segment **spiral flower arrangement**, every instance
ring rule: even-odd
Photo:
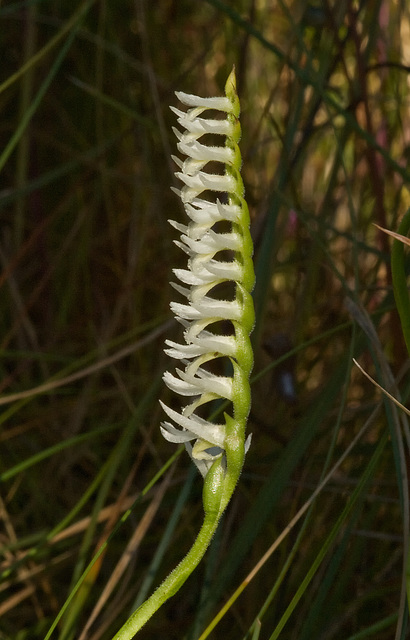
[[[130,640],[164,602],[176,593],[202,559],[235,488],[249,443],[245,433],[250,406],[249,376],[254,362],[249,336],[254,324],[254,312],[251,292],[254,282],[252,255],[253,248],[249,228],[249,213],[244,197],[243,183],[240,175],[241,157],[238,145],[241,131],[239,121],[239,101],[237,95],[234,69],[227,79],[224,97],[203,98],[180,92],[175,93],[188,110],[184,111],[171,107],[184,131],[175,130],[179,151],[187,157],[184,161],[174,158],[180,170],[176,174],[183,184],[182,190],[175,190],[182,200],[189,221],[187,225],[170,221],[182,236],[175,242],[188,256],[187,269],[173,269],[180,284],[173,284],[177,292],[186,298],[186,302],[171,302],[171,309],[184,328],[184,345],[166,339],[166,353],[181,362],[183,368],[176,368],[176,375],[166,372],[163,380],[171,390],[192,400],[178,412],[162,403],[164,410],[171,422],[165,421],[160,428],[166,439],[174,443],[184,443],[194,462],[204,477],[203,498],[204,520],[196,539],[188,553],[160,586],[131,616],[115,636],[115,640]],[[200,414],[215,400],[231,403],[232,412],[224,412],[224,423],[216,423]],[[228,375],[216,374],[214,368],[219,364],[231,370]],[[213,117],[201,118],[202,113],[209,110],[215,113]],[[223,144],[209,144],[209,139],[223,139]],[[208,165],[217,170],[212,174]]]
[[[245,428],[250,406],[249,375],[254,361],[249,336],[254,324],[253,302],[250,294],[254,283],[252,256],[253,247],[249,229],[249,213],[244,197],[244,186],[240,175],[241,157],[238,145],[241,132],[239,121],[239,102],[236,91],[235,73],[233,69],[227,81],[224,97],[203,98],[180,92],[175,93],[188,110],[184,111],[171,107],[184,131],[174,130],[178,139],[177,149],[188,157],[184,161],[173,157],[180,170],[175,175],[184,183],[181,190],[175,190],[182,200],[189,221],[187,225],[169,221],[181,234],[180,240],[175,243],[188,254],[187,269],[174,269],[174,274],[182,284],[173,284],[174,288],[187,299],[187,303],[171,302],[171,309],[184,327],[185,345],[166,340],[167,354],[183,363],[184,370],[177,368],[176,375],[166,372],[163,377],[166,385],[177,394],[194,398],[180,413],[162,404],[167,415],[177,426],[165,421],[161,427],[164,438],[175,443],[184,443],[202,475],[206,476],[215,460],[222,459],[225,465],[230,460],[241,467],[249,441],[245,442]],[[224,414],[225,424],[217,424],[197,414],[199,407],[218,399],[226,399],[232,403],[233,415]],[[232,375],[221,376],[212,372],[212,362],[227,357],[231,363]],[[217,290],[230,287],[233,294],[230,299],[221,299]],[[224,138],[224,143],[216,146],[200,141],[204,138]],[[227,335],[218,330],[221,322],[231,322],[232,331]],[[226,114],[224,119],[215,117],[202,118],[202,113],[209,110],[217,114]],[[212,173],[205,170],[210,162],[218,172]]]

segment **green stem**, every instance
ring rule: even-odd
[[[156,590],[130,617],[116,634],[113,640],[131,640],[141,628],[161,606],[164,602],[176,593],[184,583],[197,566],[203,557],[217,528],[220,517],[219,512],[213,512],[205,515],[203,524],[193,545],[184,558],[179,564]]]
[[[211,541],[223,513],[231,497],[240,473],[241,467],[229,471],[229,456],[226,470],[221,459],[217,459],[209,470],[205,478],[203,491],[204,521],[196,539],[191,548],[179,564],[156,590],[130,617],[116,634],[112,640],[131,640],[140,629],[165,602],[177,592],[201,561]]]
[[[403,333],[407,349],[410,356],[410,303],[405,266],[405,262],[404,243],[394,238],[392,247],[391,264],[393,286],[396,303],[400,318]],[[398,231],[399,235],[407,236],[410,229],[410,207],[403,218],[399,226]]]

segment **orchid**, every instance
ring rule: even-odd
[[[195,542],[186,556],[151,597],[136,610],[115,637],[119,640],[129,640],[165,601],[179,589],[201,560],[208,546],[236,486],[250,442],[245,433],[251,398],[249,379],[253,363],[253,354],[249,336],[254,324],[254,312],[251,292],[254,282],[252,255],[253,248],[249,227],[249,213],[244,197],[244,186],[240,175],[241,157],[238,145],[241,132],[234,68],[226,81],[224,97],[203,98],[181,92],[175,94],[188,111],[171,107],[183,132],[175,128],[178,150],[187,157],[184,161],[173,157],[179,170],[175,173],[184,186],[174,191],[181,197],[189,224],[169,222],[181,234],[176,243],[188,256],[187,268],[172,270],[179,282],[172,286],[187,302],[171,302],[171,308],[184,330],[184,344],[166,340],[166,353],[183,364],[174,373],[166,372],[163,377],[165,384],[175,393],[192,400],[179,412],[161,403],[168,418],[161,426],[162,435],[171,443],[184,443],[192,459],[204,478],[203,498],[204,520]],[[216,423],[203,413],[216,401],[227,401],[233,410],[224,412],[224,421]],[[214,111],[214,117],[201,117],[204,111]],[[225,143],[214,145],[207,142],[222,138]],[[209,162],[217,173],[206,170]]]
[[[243,453],[250,444],[243,439],[250,402],[249,376],[252,366],[252,352],[249,337],[254,321],[253,306],[250,294],[254,281],[248,207],[243,197],[244,190],[240,172],[241,158],[238,143],[240,137],[239,106],[233,70],[227,81],[225,98],[202,98],[180,92],[176,94],[180,101],[190,108],[185,112],[171,106],[184,132],[174,129],[178,140],[178,150],[189,157],[183,161],[173,156],[180,171],[175,174],[184,183],[181,190],[174,189],[181,198],[189,221],[188,225],[169,221],[181,234],[181,239],[175,243],[188,254],[188,269],[174,269],[174,274],[182,284],[173,285],[180,294],[187,298],[188,304],[172,302],[171,308],[184,328],[185,345],[166,340],[166,353],[184,364],[185,370],[176,369],[177,376],[166,371],[164,381],[171,390],[183,396],[194,397],[194,401],[184,407],[180,414],[162,403],[165,413],[180,429],[165,421],[161,427],[164,437],[171,442],[184,443],[198,468],[205,477],[216,459],[228,456],[235,450],[236,465],[243,461]],[[225,424],[216,424],[196,414],[199,407],[221,398],[230,401],[233,407],[233,419],[225,413]],[[211,362],[228,357],[232,366],[233,376],[217,375],[211,371]],[[235,289],[231,299],[222,299],[214,294],[222,284],[233,281]],[[210,136],[225,136],[225,146],[215,146],[202,143],[200,138]],[[231,322],[232,334],[222,334],[214,329],[223,321]],[[226,113],[225,119],[203,118],[202,113],[209,110]],[[204,168],[210,162],[221,169],[218,173],[207,172]],[[226,260],[218,256],[232,254],[232,259]]]

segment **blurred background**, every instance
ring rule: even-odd
[[[241,107],[243,175],[252,222],[256,268],[253,403],[248,430],[254,435],[239,485],[206,558],[178,594],[155,615],[139,637],[202,640],[209,623],[341,457],[346,455],[319,495],[210,634],[213,639],[299,639],[408,638],[405,571],[409,529],[407,467],[410,437],[406,417],[352,363],[353,356],[383,386],[406,405],[410,381],[407,355],[391,284],[389,237],[373,225],[395,230],[410,204],[408,159],[410,155],[410,6],[401,0],[86,0],[0,1],[0,483],[0,640],[44,639],[90,560],[108,540],[82,587],[73,596],[51,634],[60,640],[110,639],[127,617],[180,560],[194,540],[202,521],[201,480],[187,456],[161,438],[159,397],[176,407],[179,402],[162,384],[162,372],[175,366],[163,353],[164,337],[180,340],[181,330],[169,311],[171,268],[185,264],[167,218],[184,221],[183,207],[169,187],[177,186],[171,154],[176,153],[175,124],[176,89],[204,96],[221,95],[230,70],[235,63]]]

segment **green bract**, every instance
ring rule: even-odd
[[[176,174],[183,184],[181,191],[174,189],[181,198],[189,221],[187,225],[169,221],[182,234],[176,244],[188,254],[187,269],[174,269],[174,274],[182,284],[174,284],[175,289],[187,299],[186,303],[172,302],[171,308],[184,328],[185,345],[167,340],[166,354],[183,362],[184,369],[176,369],[176,376],[166,371],[163,381],[175,392],[193,399],[179,413],[162,404],[167,415],[176,425],[166,421],[161,427],[164,437],[171,442],[184,443],[201,473],[206,476],[215,460],[222,459],[224,467],[232,459],[240,469],[249,440],[245,444],[245,428],[250,406],[249,374],[252,368],[253,358],[249,335],[254,323],[253,303],[250,293],[254,283],[252,256],[253,247],[249,229],[249,213],[244,197],[244,186],[240,175],[241,157],[238,145],[241,133],[239,121],[239,102],[236,92],[235,74],[233,69],[226,83],[224,98],[202,98],[180,92],[175,93],[180,101],[189,108],[186,112],[172,107],[184,132],[174,129],[178,139],[178,150],[187,157],[184,161],[173,157],[180,170]],[[203,417],[203,405],[218,399],[226,399],[232,403],[232,416],[225,414],[225,423],[216,424]],[[221,145],[205,144],[199,140],[203,137],[214,139],[222,138]],[[214,370],[219,368],[231,370],[229,375],[217,375]],[[214,111],[213,117],[202,118],[203,111]],[[222,322],[228,327],[224,332],[220,329]],[[211,162],[214,173],[206,170]],[[224,295],[226,288],[230,293],[229,298]],[[227,115],[220,119],[220,111]],[[227,367],[226,359],[232,362]]]

